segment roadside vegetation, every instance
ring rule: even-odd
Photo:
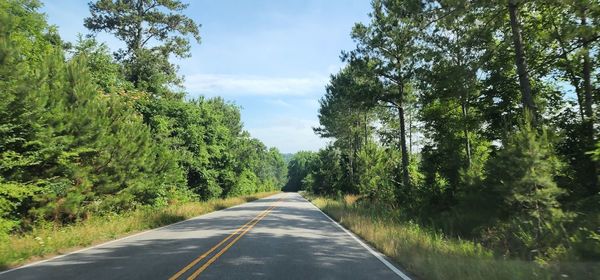
[[[169,59],[188,57],[190,45],[200,40],[198,24],[183,14],[187,5],[177,1],[94,1],[90,3],[91,16],[84,20],[90,36],[80,36],[76,42],[63,42],[54,26],[48,25],[37,0],[0,0],[0,267],[15,265],[31,258],[53,254],[69,248],[88,245],[135,231],[154,227],[253,199],[253,193],[278,191],[285,182],[286,166],[283,157],[277,149],[267,147],[243,129],[239,107],[220,98],[187,98],[177,68]],[[97,32],[106,32],[114,35],[125,44],[123,49],[111,50],[93,37]]]
[[[67,253],[76,249],[111,240],[141,231],[155,228],[184,220],[215,211],[252,201],[274,194],[278,192],[265,192],[252,195],[210,200],[201,202],[191,202],[175,204],[164,207],[140,207],[135,210],[119,214],[112,214],[93,216],[79,222],[66,225],[59,225],[51,222],[38,224],[35,228],[22,234],[10,235],[7,240],[0,242],[0,269],[5,269],[19,265],[42,258],[46,258],[54,255]]]
[[[469,1],[373,0],[368,23],[356,23],[350,34],[357,47],[342,52],[343,69],[332,76],[320,103],[318,135],[331,140],[331,144],[317,152],[299,152],[289,161],[287,190],[304,190],[321,197],[314,202],[423,279],[461,279],[596,278],[600,260],[599,111],[600,99],[598,83],[600,40],[600,3],[596,1]],[[345,203],[340,198],[348,194],[360,196],[358,203]]]
[[[468,240],[447,236],[442,231],[424,227],[406,218],[399,209],[391,209],[372,204],[354,195],[347,195],[343,197],[333,198],[310,195],[306,195],[309,200],[327,214],[358,235],[380,251],[390,257],[406,271],[420,279],[554,279],[558,277],[566,279],[595,279],[600,272],[600,266],[582,262],[550,262],[540,263],[502,257],[497,256],[493,251],[472,240]]]

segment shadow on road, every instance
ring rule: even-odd
[[[298,195],[286,194],[287,198],[274,209],[202,274],[202,278],[217,279],[308,279],[360,279],[364,278],[385,279],[395,276],[367,251],[328,220],[319,212]],[[277,201],[278,197],[259,200],[235,207],[216,212],[134,237],[1,275],[0,279],[166,279],[244,224]]]

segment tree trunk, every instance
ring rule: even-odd
[[[522,94],[522,99],[523,107],[531,113],[532,122],[536,124],[537,110],[532,95],[527,63],[525,59],[519,16],[518,9],[518,0],[509,0],[508,8],[510,17],[510,23],[512,31],[514,48],[515,50],[515,58],[519,79],[520,86]]]
[[[353,153],[350,157],[349,155],[350,173],[350,185],[351,183],[353,190],[355,186],[356,186],[354,178],[355,170],[355,163],[354,158],[356,155],[356,150],[353,144],[351,142],[351,149],[353,150],[352,153]]]
[[[133,47],[133,51],[134,53],[138,52],[141,48],[142,40],[143,25],[142,24],[144,13],[144,1],[142,0],[138,0],[136,10],[137,8],[137,15],[139,18],[136,23],[136,32]]]
[[[409,154],[407,149],[406,136],[405,118],[405,114],[402,102],[401,100],[398,109],[399,118],[400,124],[400,139],[402,159],[402,180],[404,187],[409,186],[410,181],[408,169],[409,161]]]
[[[593,111],[592,107],[593,101],[592,93],[591,76],[591,63],[589,53],[589,51],[586,46],[584,51],[583,66],[584,98],[584,112],[586,117],[588,121],[593,122]]]
[[[577,99],[579,109],[578,111],[582,122],[585,122],[586,116],[585,118],[584,105],[584,99],[582,96],[582,91],[579,80],[574,74],[574,73],[569,74],[572,76],[571,81],[572,79],[572,84],[575,88],[575,91]]]
[[[364,116],[364,145],[365,147],[368,143],[368,128],[367,113],[365,113]]]
[[[467,162],[469,168],[470,167],[472,163],[471,146],[469,136],[469,131],[466,123],[467,117],[467,108],[465,102],[463,101],[461,105],[464,123],[464,130],[463,130],[465,141],[465,146],[467,158]]]
[[[409,111],[408,115],[409,121],[408,119],[409,124],[409,128],[408,132],[409,136],[409,143],[408,150],[411,154],[413,150],[413,116],[412,111]]]
[[[593,104],[592,92],[591,75],[591,71],[592,67],[589,52],[589,44],[588,39],[584,37],[583,52],[583,84],[585,109],[584,111],[587,119],[591,121],[593,119],[592,102]],[[587,24],[587,18],[584,9],[581,16],[581,25],[585,27]]]
[[[589,147],[590,150],[594,148],[595,141],[594,138],[594,119],[592,91],[593,91],[591,80],[591,73],[592,65],[589,52],[589,40],[584,35],[582,39],[584,41],[583,48],[583,67],[582,71],[583,77],[584,107],[585,119],[584,124],[586,129]],[[590,187],[590,193],[594,194],[597,193],[598,180],[597,171],[597,163],[593,159],[590,163],[591,178]],[[581,11],[581,26],[585,27],[587,24],[586,8],[584,6]]]

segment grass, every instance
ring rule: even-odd
[[[547,264],[541,264],[534,262],[496,257],[492,251],[472,241],[445,237],[442,233],[429,230],[414,223],[397,220],[394,214],[373,206],[366,207],[361,203],[356,203],[357,197],[349,196],[337,199],[305,195],[314,204],[330,216],[361,237],[383,253],[401,265],[402,268],[419,279],[600,279],[600,265],[596,263],[566,262]]]
[[[141,231],[162,226],[211,212],[248,202],[277,193],[278,192],[267,192],[246,196],[213,200],[205,202],[197,202],[173,205],[163,208],[146,208],[117,215],[93,216],[81,222],[66,226],[61,226],[50,224],[36,228],[26,234],[14,235],[0,241],[0,270],[6,269],[24,264],[33,261],[73,251],[79,248],[101,243]]]

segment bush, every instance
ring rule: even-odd
[[[502,247],[499,251],[521,256],[528,259],[543,258],[547,257],[548,250],[557,246],[565,237],[563,223],[571,217],[563,212],[557,199],[564,191],[555,184],[554,179],[561,167],[560,161],[553,153],[553,149],[544,131],[538,132],[527,123],[522,125],[520,129],[506,139],[498,153],[489,163],[486,185],[498,194],[497,206],[501,213],[499,218],[504,221],[495,227],[501,236],[495,246]]]
[[[233,197],[237,196],[250,194],[256,192],[258,183],[258,177],[252,172],[248,170],[244,170],[241,174],[234,187],[228,194],[228,196]]]
[[[396,187],[393,181],[396,167],[399,163],[399,158],[385,149],[379,147],[373,143],[369,143],[362,149],[358,153],[356,164],[355,176],[357,180],[359,194],[367,197],[373,201],[377,201],[389,205],[395,203],[395,192]]]

